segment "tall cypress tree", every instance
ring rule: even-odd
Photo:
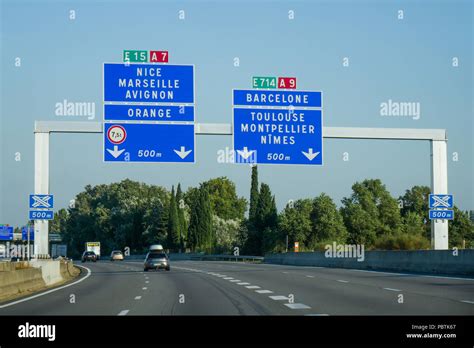
[[[200,201],[201,213],[199,221],[199,228],[200,234],[202,238],[201,248],[207,252],[211,252],[214,245],[214,240],[212,224],[212,216],[210,199],[208,189],[201,187],[200,191]]]
[[[253,167],[252,165],[251,184],[250,196],[249,217],[249,221],[252,226],[255,222],[256,215],[258,202],[259,193],[258,176],[258,170],[256,165],[254,165]]]
[[[172,186],[169,208],[168,223],[168,230],[167,228],[168,236],[168,249],[172,249],[176,248],[179,244],[179,233],[178,214],[175,195],[174,186]]]
[[[264,253],[264,231],[267,229],[272,229],[276,223],[276,209],[274,197],[272,197],[270,187],[266,184],[262,182],[260,189],[258,202],[255,220],[255,227],[254,244],[255,252],[262,254]]]
[[[176,194],[176,199],[177,211],[179,231],[180,241],[180,247],[184,248],[186,247],[187,233],[187,229],[185,215],[185,208],[184,199],[181,188],[180,183],[178,183]]]

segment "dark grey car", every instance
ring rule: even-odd
[[[161,252],[149,252],[146,257],[144,265],[144,271],[148,271],[149,269],[153,269],[157,270],[161,268],[165,269],[166,271],[170,271],[170,264],[168,256],[165,253]]]

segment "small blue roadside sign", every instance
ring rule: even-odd
[[[194,163],[195,159],[195,139],[194,124],[183,124],[145,123],[141,124],[135,123],[104,123],[104,162],[151,162],[186,163]]]
[[[32,194],[28,197],[30,197],[29,202],[29,208],[43,208],[48,209],[53,208],[54,201],[53,196],[54,195],[44,194]]]
[[[53,211],[47,210],[33,210],[29,211],[29,220],[51,220],[54,218],[54,214]]]
[[[234,133],[233,138],[235,163],[283,164],[293,164],[322,165],[323,161],[322,140],[322,111],[313,109],[304,110],[300,109],[289,110],[285,109],[251,108],[242,108],[234,107],[233,125]]]
[[[430,194],[429,197],[429,207],[430,209],[435,208],[453,208],[454,206],[453,199],[453,195],[449,194]]]
[[[14,228],[11,226],[0,226],[0,241],[9,241],[13,240],[14,232]]]
[[[23,241],[27,241],[28,239],[28,230],[29,232],[29,237],[30,241],[34,241],[34,235],[35,235],[34,231],[34,227],[32,226],[28,227],[30,228],[24,227],[22,227],[22,239]]]
[[[104,120],[121,121],[171,121],[175,122],[179,121],[190,122],[194,121],[194,106],[174,105],[147,105],[113,104],[104,104]]]
[[[151,64],[135,63],[104,63],[104,69],[103,73],[104,81],[104,102],[121,102],[130,103],[134,102],[141,103],[183,103],[194,104],[194,65]]]
[[[432,219],[440,219],[453,220],[454,218],[454,211],[450,209],[440,210],[442,209],[438,210],[430,210],[429,213],[429,218]]]

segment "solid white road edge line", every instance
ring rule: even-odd
[[[84,266],[76,265],[77,266],[86,269],[88,273],[82,278],[77,281],[74,282],[60,287],[49,290],[39,294],[33,295],[29,297],[25,298],[12,302],[2,305],[0,305],[0,309],[4,308],[20,303],[31,300],[32,299],[43,296],[56,291],[75,285],[83,281],[88,278],[91,274],[91,270],[88,268]]]

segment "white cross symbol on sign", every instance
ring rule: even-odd
[[[432,196],[434,201],[433,206],[434,207],[445,207],[449,208],[450,206],[450,202],[449,204],[450,197],[448,196],[439,197],[437,196]]]
[[[34,202],[32,206],[36,208],[41,207],[50,208],[50,204],[49,201],[51,198],[51,196],[40,197],[38,196],[32,196]]]

